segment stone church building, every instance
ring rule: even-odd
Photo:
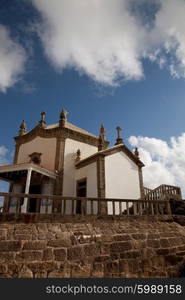
[[[121,128],[117,127],[117,137],[114,147],[109,147],[109,143],[105,137],[105,130],[102,124],[98,137],[72,124],[67,121],[67,114],[63,109],[60,115],[59,123],[52,125],[46,125],[45,118],[45,112],[41,113],[41,119],[37,125],[31,131],[27,131],[25,121],[20,125],[19,135],[15,137],[15,152],[13,165],[0,166],[0,180],[4,180],[10,182],[10,192],[15,193],[59,195],[74,197],[109,198],[130,199],[139,199],[144,197],[144,191],[142,175],[142,167],[145,165],[140,161],[137,149],[132,153],[124,143],[120,135]],[[37,198],[32,199],[28,205],[26,197],[24,198],[21,207],[21,212],[36,212]],[[10,208],[10,212],[14,212],[14,199],[11,199]],[[43,199],[39,210],[41,213],[44,206],[44,201]],[[81,210],[77,201],[76,208],[76,212]],[[67,205],[70,206],[70,200]]]

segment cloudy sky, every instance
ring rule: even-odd
[[[0,165],[11,163],[14,146],[13,137],[17,135],[21,121],[25,119],[29,130],[36,125],[40,118],[40,111],[46,111],[48,124],[57,122],[61,108],[67,109],[70,122],[97,135],[101,122],[105,125],[108,139],[113,146],[115,139],[115,128],[118,124],[122,129],[123,141],[131,148],[138,146],[141,158],[146,166],[143,171],[145,186],[153,188],[163,183],[181,186],[185,195],[185,34],[185,0],[77,0],[0,0],[0,7]],[[0,189],[5,190],[6,186],[0,181]]]

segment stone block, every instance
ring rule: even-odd
[[[131,242],[127,241],[128,242],[116,242],[111,244],[110,247],[110,251],[113,252],[120,252],[120,253],[127,250],[131,250],[132,249],[132,245]]]
[[[120,257],[123,259],[130,259],[142,257],[140,256],[142,255],[140,251],[134,250],[132,251],[124,252],[120,254]]]
[[[123,260],[119,260],[119,272],[121,273],[125,272],[123,273],[128,273],[128,261],[124,259],[125,260],[121,259]]]
[[[17,251],[21,250],[22,245],[20,241],[0,241],[0,251]]]
[[[105,275],[109,273],[111,274],[115,273],[119,273],[119,262],[117,261],[113,261],[115,262],[109,262],[105,264]]]
[[[160,234],[150,233],[148,235],[148,239],[160,239]]]
[[[60,249],[55,249],[53,250],[55,259],[57,261],[64,261],[65,260],[67,256],[67,252],[66,249],[62,248]]]
[[[91,244],[89,245],[84,245],[84,255],[87,256],[96,256],[100,254],[100,249],[99,245],[95,244]]]
[[[73,247],[72,247],[68,249],[67,250],[67,259],[70,260],[74,261],[75,260],[80,260],[84,258],[84,251],[83,247],[79,246],[75,246]]]
[[[124,241],[131,240],[131,239],[130,235],[126,234],[120,234],[118,235],[114,235],[113,238],[115,241]]]
[[[170,247],[171,246],[177,246],[182,244],[183,243],[181,239],[179,238],[169,238]]]
[[[26,266],[24,265],[20,272],[18,277],[21,278],[33,278],[33,274],[31,270]]]
[[[138,240],[145,240],[146,238],[146,234],[136,233],[138,234],[132,234],[132,238]]]
[[[120,259],[121,255],[120,253],[111,252],[109,256],[111,261],[117,260]]]
[[[74,278],[86,278],[90,277],[91,269],[91,265],[72,265],[71,268],[71,277]]]
[[[42,252],[40,251],[22,251],[18,254],[17,254],[15,259],[18,261],[38,261],[42,260]]]
[[[32,239],[32,235],[28,234],[30,235],[20,234],[15,234],[14,239],[17,240],[21,240],[19,241],[23,240],[21,241],[26,240],[31,240]]]
[[[157,240],[151,240],[153,239],[149,240],[151,239],[147,240],[147,246],[153,248],[160,248],[160,242]]]
[[[102,263],[94,263],[93,265],[93,269],[91,273],[91,277],[100,278],[104,277],[104,264]]]
[[[15,255],[17,253],[13,252],[0,252],[0,262],[9,262],[14,261]]]
[[[47,278],[47,271],[43,270],[39,271],[34,273],[34,278]]]
[[[176,252],[176,255],[181,256],[185,256],[185,251],[179,251],[181,252]]]
[[[46,242],[36,241],[31,241],[29,242],[25,242],[23,246],[23,250],[41,250],[45,249],[46,245]]]
[[[110,260],[110,256],[106,255],[101,255],[103,256],[98,256],[94,258],[94,262],[101,263],[105,262],[109,260]]]
[[[177,251],[185,251],[185,245],[181,246],[179,246],[177,247]]]
[[[184,259],[183,258],[183,257],[178,256],[174,255],[167,255],[169,256],[165,256],[165,259],[168,264],[175,265]]]
[[[7,271],[7,264],[0,264],[0,273],[6,273]]]
[[[168,255],[170,251],[169,250],[168,248],[160,248],[162,249],[157,249],[156,252],[158,255]]]
[[[50,272],[54,270],[58,269],[57,263],[55,262],[29,262],[31,263],[26,263],[27,266],[34,274],[39,272],[44,271]]]
[[[170,246],[169,240],[167,239],[162,238],[164,239],[160,239],[160,244],[162,248],[165,248]]]
[[[69,278],[70,276],[70,271],[68,270],[64,271],[60,270],[55,270],[53,271],[48,274],[48,278]]]
[[[43,261],[50,261],[54,259],[53,254],[53,249],[49,248],[48,248],[44,250],[43,253]]]
[[[11,262],[10,264],[10,261],[7,265],[8,269],[7,273],[11,275],[13,277],[17,277],[15,278],[19,277],[19,274],[22,268],[22,264],[21,264],[17,262]]]
[[[70,247],[71,245],[71,240],[69,239],[54,239],[52,240],[51,240],[48,242],[48,246],[53,247],[57,247],[55,248],[60,247],[58,248],[65,247]]]
[[[100,243],[99,246],[100,244],[100,253],[103,255],[105,255],[108,254],[106,255],[110,254],[110,246],[111,244],[110,243],[106,243],[104,244]]]

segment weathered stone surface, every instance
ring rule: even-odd
[[[53,249],[49,248],[45,249],[44,248],[43,255],[43,261],[50,261],[54,259],[53,254]]]
[[[111,252],[121,252],[132,249],[132,245],[131,242],[127,241],[129,242],[116,242],[111,244],[110,247]]]
[[[26,263],[27,266],[34,274],[39,272],[44,271],[50,272],[54,270],[58,269],[57,263],[55,262],[29,262],[31,263]]]
[[[86,278],[90,277],[91,267],[90,265],[72,265],[71,270],[71,277],[76,278]]]
[[[67,256],[67,252],[66,249],[62,248],[63,249],[54,249],[54,254],[56,262],[57,261],[64,261],[65,260]]]
[[[96,244],[91,244],[89,245],[84,245],[84,255],[87,256],[92,256],[99,255],[100,253],[100,246]]]
[[[13,261],[15,257],[16,253],[14,252],[0,252],[0,262],[4,262]]]
[[[167,239],[162,238],[164,239],[160,239],[160,244],[162,248],[169,247],[170,245],[169,240]]]
[[[31,270],[27,267],[24,265],[20,272],[18,277],[21,278],[33,278],[33,274]]]
[[[146,238],[146,234],[136,233],[138,234],[132,234],[132,238],[139,240],[145,240]]]
[[[48,246],[53,247],[61,247],[59,248],[64,247],[69,247],[71,246],[71,242],[70,239],[53,239],[48,242]]]
[[[19,251],[21,249],[22,245],[20,241],[0,241],[0,251]]]
[[[36,241],[33,241],[29,242],[25,242],[23,246],[23,250],[44,250],[46,246],[46,242]]]
[[[15,260],[20,261],[38,261],[42,260],[42,252],[40,251],[21,251],[18,255],[17,253]]]
[[[147,246],[150,247],[155,248],[159,248],[160,246],[160,242],[157,240],[148,240],[147,242]]]
[[[13,278],[37,278],[56,277],[60,278],[79,277],[147,277],[175,277],[180,276],[185,264],[185,227],[173,222],[169,222],[152,219],[130,218],[123,220],[101,219],[94,222],[93,220],[86,222],[78,220],[72,222],[56,223],[38,223],[28,224],[2,223],[0,229],[0,277]]]
[[[83,247],[77,246],[76,246],[69,248],[67,251],[67,257],[69,261],[72,260],[79,260],[84,258],[84,251]]]

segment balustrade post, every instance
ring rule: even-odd
[[[169,215],[173,215],[172,214],[170,203],[168,199],[166,205],[167,210],[167,214]]]
[[[10,197],[8,196],[4,196],[3,211],[3,213],[8,213],[9,211]]]
[[[134,202],[133,205],[133,209],[134,215],[137,215],[138,213],[137,203]]]

